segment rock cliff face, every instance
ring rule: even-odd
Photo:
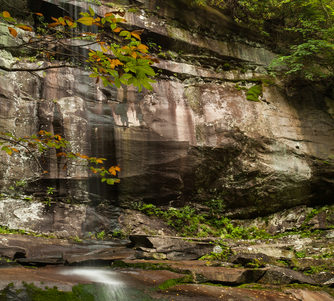
[[[72,142],[75,151],[105,157],[122,168],[120,185],[107,187],[80,166],[61,170],[54,159],[44,162],[49,171],[41,183],[32,188],[36,191],[55,184],[60,196],[72,195],[81,200],[108,201],[125,207],[135,201],[144,201],[161,204],[183,204],[190,201],[199,202],[214,198],[223,199],[235,216],[255,216],[302,204],[334,202],[333,160],[334,150],[334,92],[296,82],[289,89],[278,79],[269,79],[264,70],[274,57],[274,53],[259,44],[256,35],[236,25],[218,11],[189,9],[183,1],[123,0],[99,5],[89,4],[101,15],[110,10],[110,6],[119,7],[126,10],[127,27],[145,29],[144,38],[161,59],[156,66],[160,73],[151,91],[137,92],[133,87],[124,87],[119,90],[96,85],[82,69],[54,69],[43,72],[2,72],[0,78],[0,129],[14,132],[18,135],[28,135],[43,129],[63,135]],[[12,159],[1,153],[1,177],[3,187],[11,179],[28,179],[35,176],[37,169],[34,162],[28,162],[21,158]],[[41,1],[45,14],[55,6],[72,14],[88,8],[88,1]],[[8,50],[1,50],[0,65],[5,66],[36,66],[44,62],[20,62]],[[9,36],[6,26],[0,25],[0,45],[15,45],[16,41]],[[246,100],[252,90],[256,90],[257,102]],[[19,1],[23,7],[29,8],[29,2]]]

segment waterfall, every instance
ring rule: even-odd
[[[98,295],[94,296],[96,301],[126,301],[133,300],[133,290],[129,289],[128,285],[122,280],[122,274],[119,272],[109,270],[101,268],[79,268],[70,268],[64,269],[58,273],[65,276],[73,276],[80,279],[89,281],[97,285],[98,291]]]

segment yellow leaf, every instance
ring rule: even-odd
[[[118,166],[117,167],[116,165],[115,170],[119,172],[121,171],[121,168]]]
[[[137,46],[138,50],[143,53],[146,53],[148,49],[148,46],[144,45],[145,44],[141,44]]]
[[[87,26],[91,26],[93,24],[94,20],[92,17],[83,17],[79,19],[76,21]]]
[[[18,25],[17,27],[23,30],[32,32],[33,31],[32,27],[25,25]]]
[[[10,18],[11,16],[9,12],[7,11],[3,11],[3,17],[6,18]]]
[[[96,163],[98,163],[102,164],[103,162],[103,160],[101,159],[96,159]]]
[[[131,32],[131,35],[139,40],[141,40],[141,38],[137,33]]]
[[[120,65],[124,65],[121,61],[117,59],[113,59],[111,62],[111,65],[116,66]]]
[[[131,55],[133,58],[137,58],[138,56],[136,52],[132,52]]]
[[[17,32],[14,28],[10,27],[8,27],[8,29],[10,33],[13,37],[16,37],[18,33]]]

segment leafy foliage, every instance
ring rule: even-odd
[[[96,78],[96,82],[101,81],[105,86],[114,85],[118,88],[123,84],[137,86],[140,92],[143,87],[147,89],[152,89],[151,83],[155,81],[151,78],[156,75],[151,65],[157,60],[149,55],[148,47],[141,42],[141,35],[143,31],[138,30],[130,31],[126,30],[119,25],[119,23],[125,23],[124,13],[119,11],[114,11],[106,13],[103,17],[97,16],[91,7],[88,12],[81,13],[81,18],[74,20],[68,16],[56,18],[52,17],[53,23],[48,23],[44,22],[44,16],[40,13],[34,13],[40,20],[42,25],[38,29],[36,35],[32,35],[28,43],[23,43],[20,47],[38,52],[40,56],[51,61],[57,56],[70,63],[74,66],[79,65],[86,67],[91,71],[91,77]],[[18,35],[18,29],[26,31],[33,31],[33,27],[22,24],[20,24],[5,10],[0,16],[5,21],[11,25],[8,28],[10,34],[16,38]],[[90,39],[88,43],[83,43],[80,47],[88,49],[90,53],[88,57],[74,51],[70,41],[75,40],[84,40]],[[95,28],[99,28],[98,32],[94,33]],[[91,27],[90,31],[84,30]],[[50,50],[50,45],[54,46]]]
[[[201,237],[212,236],[224,238],[243,239],[267,238],[271,236],[264,231],[256,228],[246,228],[233,225],[229,219],[221,215],[221,211],[215,209],[217,205],[221,208],[221,202],[213,201],[213,208],[207,213],[197,213],[195,209],[189,206],[187,206],[180,208],[173,208],[171,207],[166,210],[159,208],[152,204],[140,204],[134,207],[149,216],[156,216],[167,222],[167,224],[174,228],[181,236],[196,236]]]
[[[40,161],[43,156],[51,149],[56,150],[56,157],[61,158],[62,160],[62,168],[66,169],[68,165],[73,164],[86,166],[95,174],[101,175],[101,181],[111,185],[115,183],[119,183],[121,181],[115,176],[122,170],[117,166],[111,166],[108,168],[103,165],[106,160],[105,158],[90,157],[80,153],[75,153],[71,151],[71,146],[69,142],[57,134],[55,134],[42,130],[36,135],[22,137],[18,137],[13,134],[8,132],[0,133],[0,144],[1,150],[5,152],[10,156],[14,155],[27,156],[35,160],[43,175],[48,173],[48,171],[44,169]],[[53,187],[48,187],[47,195],[53,195]]]
[[[266,40],[270,40],[274,49],[282,54],[278,59],[273,62],[272,66],[275,71],[279,70],[290,76],[296,76],[312,80],[334,77],[334,0],[304,0],[300,1],[292,0],[270,0],[266,1],[258,0],[194,0],[194,3],[201,5],[210,5],[218,7],[233,16],[234,20],[252,29],[256,28]]]

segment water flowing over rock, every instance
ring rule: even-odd
[[[62,68],[33,73],[23,72],[2,72],[0,78],[0,128],[22,136],[45,130],[61,134],[72,143],[74,150],[91,155],[105,157],[122,168],[120,184],[110,187],[100,183],[99,179],[88,174],[84,167],[59,168],[55,154],[50,154],[53,160],[46,159],[44,166],[49,172],[41,181],[31,187],[36,192],[54,184],[61,196],[70,195],[80,201],[106,201],[126,207],[137,201],[181,205],[189,201],[200,202],[214,198],[223,199],[234,216],[254,216],[278,211],[283,208],[312,203],[333,202],[333,165],[327,164],[334,152],[334,123],[332,111],[334,96],[329,90],[296,82],[293,87],[286,87],[283,82],[266,79],[265,69],[276,54],[259,44],[257,36],[238,26],[214,9],[203,12],[194,9],[183,12],[184,1],[121,1],[117,4],[125,10],[129,27],[145,29],[143,36],[155,47],[154,43],[161,45],[163,56],[157,66],[160,72],[152,91],[137,92],[133,87],[108,88],[95,84],[86,71],[79,69]],[[10,179],[33,179],[39,171],[35,163],[1,154],[1,183],[6,186]],[[37,1],[44,13],[50,13],[52,6],[72,14],[88,8],[88,3],[77,1],[46,1]],[[0,64],[6,66],[37,66],[45,62],[20,62],[15,59],[16,54],[1,50]],[[245,92],[256,84],[260,85],[263,92],[258,102],[248,101]],[[3,24],[0,31],[1,45],[16,45]],[[103,0],[103,5],[89,4],[101,15],[110,9]],[[31,1],[18,1],[22,7],[28,8]],[[129,9],[134,2],[137,9]]]

